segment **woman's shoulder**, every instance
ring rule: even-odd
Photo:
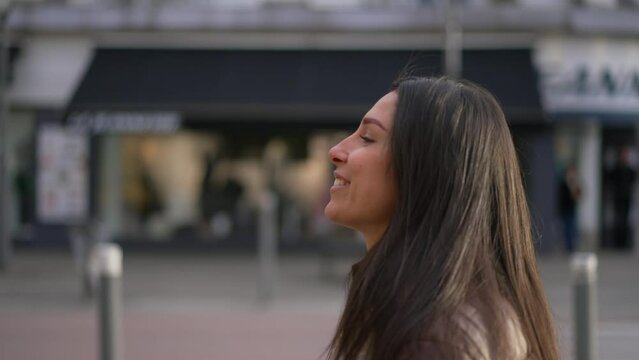
[[[494,334],[488,329],[486,316],[489,316],[482,311],[480,306],[468,304],[461,307],[451,316],[446,319],[439,319],[436,325],[430,328],[427,335],[408,347],[406,360],[419,360],[434,359],[432,360],[459,358],[464,360],[497,359],[495,345],[501,343],[504,348],[500,352],[508,355],[502,357],[511,360],[523,360],[528,358],[528,347],[520,323],[512,306],[505,300],[501,300],[496,309],[502,312],[504,341],[495,341]],[[470,346],[463,346],[458,336],[463,336],[469,340]]]
[[[517,315],[510,302],[500,297],[492,307],[501,313],[495,314],[490,314],[482,310],[481,306],[473,305],[466,305],[461,308],[454,320],[476,346],[469,359],[491,359],[495,358],[494,353],[497,352],[495,348],[499,344],[504,347],[503,351],[507,353],[506,358],[514,360],[525,359],[528,357],[528,346],[523,333],[522,327]],[[487,326],[488,319],[487,316],[496,315],[500,318],[503,329],[501,333],[504,339],[500,342],[492,337],[499,336]]]

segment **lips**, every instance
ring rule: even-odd
[[[350,184],[350,181],[349,181],[337,172],[334,172],[335,181],[334,179],[333,187],[342,187]]]

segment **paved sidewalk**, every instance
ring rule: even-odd
[[[254,258],[248,256],[209,254],[125,253],[123,288],[124,292],[124,350],[126,359],[182,360],[217,359],[319,359],[329,341],[343,303],[344,275],[348,269],[349,260],[342,261],[336,270],[337,277],[329,279],[320,276],[321,261],[315,256],[286,256],[281,258],[280,279],[276,298],[270,306],[256,302],[256,266]],[[72,360],[97,360],[97,329],[95,309],[91,302],[81,299],[78,279],[69,253],[18,252],[11,272],[0,275],[0,360],[29,360],[33,359]],[[639,358],[639,286],[635,283],[639,270],[639,257],[605,254],[600,257],[599,283],[600,321],[599,334],[601,359],[628,360]],[[571,358],[572,344],[570,335],[572,321],[569,258],[561,256],[541,257],[540,262],[545,285],[561,332],[562,352],[567,359]]]

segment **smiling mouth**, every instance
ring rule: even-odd
[[[349,183],[345,180],[340,178],[335,178],[333,186],[344,186],[348,184]]]
[[[338,178],[335,178],[335,182],[333,182],[333,186],[342,186],[346,185],[346,180]]]

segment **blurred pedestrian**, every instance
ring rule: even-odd
[[[199,206],[200,210],[200,222],[204,228],[208,228],[209,223],[215,211],[215,206],[216,198],[219,197],[219,191],[216,186],[212,181],[214,169],[217,163],[216,158],[211,154],[206,154],[203,159],[203,175],[200,184]]]
[[[620,150],[616,165],[609,174],[610,183],[612,187],[614,215],[614,225],[613,246],[618,249],[630,249],[633,245],[630,228],[629,221],[630,208],[632,203],[634,182],[636,177],[636,171],[631,165],[631,157],[632,153],[630,147],[624,145]]]
[[[164,211],[164,205],[163,200],[155,179],[152,175],[150,168],[145,164],[143,164],[140,173],[140,181],[142,198],[142,202],[140,208],[140,218],[143,223],[149,221],[154,215],[158,215]]]
[[[329,155],[336,169],[325,214],[332,221],[360,231],[366,240],[367,254],[352,268],[346,305],[328,352],[329,359],[535,359],[554,360],[558,358],[554,327],[537,268],[528,209],[515,150],[503,112],[494,97],[485,90],[469,82],[440,78],[412,78],[403,78],[367,112],[357,130],[330,150]]]
[[[577,204],[582,192],[580,184],[577,177],[577,172],[574,163],[569,163],[566,167],[560,180],[559,192],[560,214],[562,219],[564,234],[564,243],[566,251],[571,253],[575,250],[576,244],[576,235],[577,231],[576,226],[576,214]]]

